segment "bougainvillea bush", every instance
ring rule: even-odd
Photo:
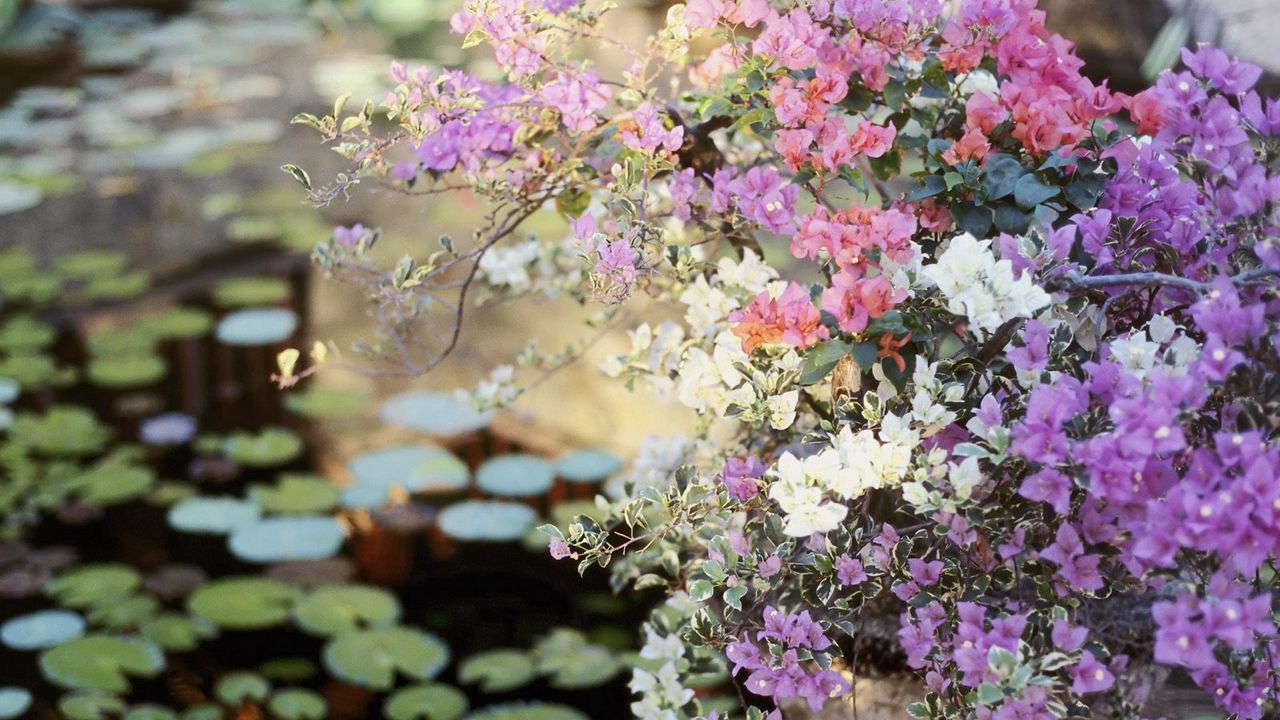
[[[479,404],[510,404],[526,381],[572,360],[598,333],[626,327],[632,348],[602,365],[604,374],[698,412],[699,433],[652,440],[610,493],[607,519],[548,529],[552,555],[608,567],[619,589],[663,587],[672,595],[644,629],[646,665],[634,673],[635,715],[666,720],[707,716],[688,679],[727,666],[744,704],[737,717],[780,717],[773,704],[803,701],[815,709],[848,693],[872,652],[899,653],[926,688],[911,717],[1000,719],[1138,715],[1145,678],[1182,670],[1234,717],[1276,717],[1280,656],[1273,591],[1280,540],[1280,383],[1277,212],[1280,188],[1280,104],[1252,91],[1261,70],[1207,46],[1189,51],[1149,89],[1129,97],[1086,78],[1069,42],[1047,30],[1033,0],[694,0],[671,8],[660,31],[635,47],[617,41],[602,0],[473,0],[451,21],[464,46],[491,45],[497,69],[490,77],[393,64],[394,91],[382,107],[301,118],[351,161],[350,171],[318,188],[301,169],[287,168],[324,204],[366,184],[417,195],[468,193],[490,203],[472,238],[431,240],[422,254],[383,268],[371,260],[376,231],[342,227],[315,254],[322,269],[367,288],[382,332],[365,350],[403,372],[427,372],[457,344],[464,315],[479,302],[567,294],[598,309],[580,345],[549,353],[534,345],[474,391]],[[560,212],[568,227],[557,237],[529,237],[521,223],[537,212]],[[626,71],[606,78],[586,58],[625,57]],[[654,306],[679,309],[682,321],[640,322]],[[892,624],[888,643],[861,642],[886,617]]]

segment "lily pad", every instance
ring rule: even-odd
[[[217,633],[217,627],[207,620],[191,617],[177,613],[164,613],[143,622],[138,629],[141,636],[155,643],[168,651],[179,652],[186,652],[196,649],[202,640],[214,637]]]
[[[298,588],[282,582],[265,578],[246,576],[223,579],[211,582],[198,590],[189,598],[187,606],[192,614],[209,621],[220,627],[235,630],[256,630],[280,624],[288,620],[294,603],[303,593]]]
[[[380,588],[364,585],[338,585],[317,588],[294,606],[294,617],[299,626],[311,634],[323,636],[333,636],[367,627],[386,627],[397,623],[401,612],[400,604],[396,596]]]
[[[266,277],[243,277],[226,280],[217,284],[213,291],[213,302],[221,308],[238,308],[275,305],[288,300],[292,294],[288,282],[280,278]]]
[[[46,679],[64,688],[98,690],[114,693],[127,693],[130,688],[129,676],[154,677],[164,669],[164,655],[160,648],[149,641],[138,638],[94,634],[88,635],[45,651],[40,657],[39,666]]]
[[[158,341],[155,335],[136,324],[127,324],[108,327],[92,332],[85,340],[91,354],[100,357],[127,356],[153,354]]]
[[[448,394],[428,391],[410,391],[393,397],[383,404],[379,416],[384,422],[438,437],[455,437],[486,427],[492,420],[492,412],[481,413],[468,403],[462,402]]]
[[[269,679],[290,682],[299,682],[308,680],[317,674],[319,668],[310,659],[303,657],[286,657],[269,660],[258,666],[258,672]]]
[[[85,297],[94,300],[121,300],[136,297],[143,294],[150,288],[151,282],[150,276],[144,271],[139,270],[108,277],[100,277],[90,280],[84,289]]]
[[[516,649],[496,649],[473,655],[461,663],[458,669],[458,679],[461,683],[478,684],[483,693],[504,693],[521,687],[532,681],[537,674],[535,663],[527,651]]]
[[[224,674],[217,682],[214,689],[215,696],[224,703],[233,707],[238,707],[247,700],[264,701],[271,691],[271,684],[267,679],[255,673],[244,671],[238,671]]]
[[[360,391],[324,385],[312,384],[305,389],[285,395],[284,404],[292,412],[300,416],[315,420],[325,420],[344,419],[359,415],[365,410],[369,397]]]
[[[423,683],[402,688],[391,694],[383,704],[383,715],[390,720],[456,720],[468,711],[469,705],[466,695],[454,687],[439,683]]]
[[[537,516],[532,509],[522,504],[496,501],[467,501],[450,506],[442,511],[438,518],[438,525],[443,532],[454,539],[475,542],[508,542],[521,539],[533,524]]]
[[[589,720],[588,716],[574,708],[565,705],[524,702],[518,702],[486,707],[481,709],[466,716],[465,720]]]
[[[388,493],[394,486],[416,493],[448,493],[465,489],[469,479],[469,471],[465,463],[447,451],[433,446],[401,446],[368,452],[354,458],[348,466],[356,481],[354,486],[343,493],[343,504],[349,507],[376,507],[386,503]]]
[[[229,458],[242,466],[254,468],[268,468],[287,464],[300,456],[304,448],[303,441],[294,433],[284,428],[269,427],[256,434],[241,432],[234,433],[226,438],[222,444],[223,453]]]
[[[293,516],[270,518],[236,528],[229,537],[228,546],[233,555],[242,560],[263,564],[292,561],[321,559],[331,557],[339,551],[345,539],[345,534],[341,525],[334,518],[323,516]]]
[[[123,720],[177,720],[177,713],[171,709],[157,704],[146,703],[130,707],[124,715]]]
[[[56,340],[57,334],[55,328],[43,322],[26,315],[14,317],[0,326],[0,349],[16,353],[28,353],[43,350],[52,346]]]
[[[430,680],[435,678],[448,663],[450,654],[447,646],[434,635],[408,627],[392,627],[351,632],[335,637],[325,646],[323,656],[325,664],[331,674],[340,679],[362,687],[378,690],[390,690],[394,685],[398,674],[417,680]]]
[[[251,497],[265,512],[277,514],[307,514],[327,512],[337,506],[339,499],[339,490],[327,480],[315,475],[292,473],[283,473],[274,485],[253,487],[250,492]]]
[[[313,691],[301,688],[284,688],[273,693],[268,703],[268,709],[273,716],[282,720],[321,720],[327,716],[328,707],[323,697]]]
[[[143,331],[160,340],[178,340],[202,337],[208,334],[213,324],[213,318],[208,312],[197,308],[185,307],[175,307],[163,313],[144,317],[137,322]]]
[[[101,451],[111,434],[109,428],[99,422],[93,414],[80,406],[55,406],[43,415],[20,413],[15,420],[10,432],[10,438],[20,445],[28,446],[42,454],[55,457],[77,457],[95,454]]]
[[[5,377],[0,377],[0,405],[8,404],[17,399],[21,392],[21,385],[15,380]]]
[[[531,497],[544,494],[550,489],[554,481],[554,467],[549,461],[537,456],[526,454],[510,454],[496,457],[487,461],[478,468],[476,475],[478,487],[485,492],[500,497]]]
[[[17,687],[8,686],[0,688],[0,720],[5,720],[22,716],[32,704],[32,695],[27,689]]]
[[[118,630],[134,628],[155,615],[159,608],[159,602],[153,597],[146,595],[135,595],[125,598],[120,598],[95,606],[89,610],[88,618],[95,626]]]
[[[587,449],[571,453],[557,460],[555,466],[556,474],[567,481],[577,483],[598,483],[617,473],[623,466],[623,461],[612,453],[603,450]]]
[[[155,472],[148,467],[131,465],[119,462],[99,463],[76,477],[68,484],[68,489],[76,495],[80,501],[90,505],[107,506],[121,503],[145,495],[154,484],[156,479]]]
[[[238,528],[257,522],[260,516],[260,508],[255,502],[225,497],[194,497],[182,501],[171,507],[167,515],[167,519],[170,526],[182,532],[208,534],[227,534]]]
[[[30,209],[39,205],[44,200],[44,194],[39,187],[29,184],[8,179],[0,178],[0,215],[15,213]]]
[[[175,412],[169,412],[148,418],[139,425],[139,439],[145,444],[155,446],[175,446],[187,444],[195,437],[197,430],[197,421],[192,416]]]
[[[58,703],[58,711],[69,720],[102,720],[122,714],[125,710],[124,701],[112,694],[100,692],[76,692],[63,696]]]
[[[125,597],[133,593],[141,583],[141,578],[137,571],[127,565],[115,563],[100,563],[81,566],[59,576],[47,586],[46,593],[52,597],[61,605],[74,608],[84,608]]]
[[[112,389],[132,389],[152,386],[164,378],[168,371],[168,362],[158,355],[138,353],[126,355],[98,357],[92,360],[87,367],[87,378],[97,386]]]
[[[63,254],[55,260],[55,268],[61,274],[71,279],[84,280],[121,274],[128,265],[128,257],[120,251],[100,249],[98,250],[86,250]]]
[[[73,612],[62,610],[43,610],[12,618],[0,626],[0,642],[11,649],[25,651],[46,649],[69,641],[81,636],[86,628],[86,623],[81,616]]]
[[[540,640],[533,649],[538,672],[550,676],[551,685],[560,689],[575,690],[599,686],[608,682],[621,670],[622,664],[615,654],[606,648],[590,644],[580,632],[566,628],[558,628]]]
[[[298,325],[297,314],[291,310],[280,308],[253,308],[236,311],[226,316],[216,326],[215,335],[218,341],[227,345],[249,347],[274,345],[283,342],[293,335]]]

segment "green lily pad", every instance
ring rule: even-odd
[[[439,683],[424,683],[404,687],[391,694],[383,704],[383,715],[390,720],[456,720],[469,710],[469,703],[465,694],[451,686]]]
[[[549,676],[552,687],[569,690],[585,689],[605,684],[614,678],[622,668],[622,663],[613,652],[605,648],[590,644],[579,631],[559,627],[541,640],[532,648],[538,672]]]
[[[185,652],[196,649],[202,640],[216,636],[218,630],[214,624],[201,618],[195,618],[177,613],[162,613],[141,623],[138,628],[139,634],[168,651]]]
[[[519,702],[485,707],[466,716],[465,720],[589,720],[588,716],[572,707],[556,704],[547,704],[527,702]]]
[[[263,564],[328,558],[337,554],[346,538],[343,528],[335,519],[325,516],[284,516],[269,518],[233,529],[228,541],[228,548],[238,559]]]
[[[442,511],[438,518],[438,526],[447,535],[458,540],[474,542],[509,542],[521,539],[533,525],[537,514],[530,508],[519,503],[488,501],[467,501],[450,506]]]
[[[108,327],[94,332],[87,337],[86,344],[91,354],[98,357],[150,355],[156,351],[157,337],[137,324],[128,324]]]
[[[3,277],[5,297],[18,301],[24,301],[34,306],[45,306],[62,296],[63,283],[61,278],[55,275],[46,274],[15,277]]]
[[[68,689],[99,690],[114,693],[127,693],[130,688],[129,676],[154,677],[164,669],[164,654],[158,646],[144,639],[94,634],[88,635],[45,651],[40,657],[39,664],[43,675],[51,682]]]
[[[129,596],[140,586],[141,580],[139,573],[130,566],[117,563],[101,563],[80,566],[60,575],[46,587],[46,593],[64,607],[83,608]]]
[[[268,709],[273,716],[282,720],[321,720],[327,716],[328,706],[323,697],[313,691],[301,688],[284,688],[273,693],[268,703]]]
[[[415,493],[443,493],[456,492],[466,488],[470,474],[465,463],[447,451],[433,446],[402,446],[368,452],[354,458],[348,467],[356,483],[342,493],[344,506],[367,508],[380,506],[386,503],[391,489],[397,487]]]
[[[47,386],[64,386],[75,382],[76,374],[75,369],[59,367],[53,357],[43,354],[31,354],[23,353],[0,357],[0,374],[18,382],[25,389],[35,389]]]
[[[530,497],[544,494],[550,489],[554,481],[554,466],[543,458],[527,454],[511,454],[496,457],[487,461],[479,467],[476,474],[477,486],[486,493],[501,497]]]
[[[340,494],[338,488],[323,478],[315,475],[292,473],[282,473],[274,485],[253,487],[250,492],[252,498],[266,513],[285,514],[310,514],[327,512],[337,506]]]
[[[284,406],[296,415],[315,420],[327,420],[344,419],[360,415],[365,409],[368,403],[368,396],[359,391],[323,385],[311,384],[306,389],[284,395]]]
[[[52,346],[56,340],[57,333],[53,326],[26,315],[14,317],[0,326],[0,349],[15,353],[30,353],[46,349]]]
[[[623,468],[623,461],[615,455],[606,451],[590,449],[571,453],[557,460],[555,464],[556,474],[565,480],[576,483],[598,483],[607,479]]]
[[[94,300],[121,300],[136,297],[143,294],[150,288],[151,280],[149,274],[144,271],[139,270],[108,277],[98,277],[90,280],[84,289],[85,297]]]
[[[287,281],[279,278],[267,277],[243,277],[222,281],[215,286],[213,292],[213,301],[215,305],[225,308],[238,308],[275,305],[287,301],[291,295],[291,289]]]
[[[156,483],[153,489],[146,498],[148,503],[160,507],[171,507],[184,500],[198,495],[198,490],[192,485],[185,482],[169,480],[163,480]]]
[[[141,704],[130,707],[128,711],[124,714],[123,720],[177,720],[177,713],[171,709],[157,704]]]
[[[69,484],[68,489],[84,503],[99,506],[107,506],[117,504],[143,496],[150,491],[156,480],[155,472],[148,467],[131,465],[117,462],[98,464],[75,477]]]
[[[251,308],[236,311],[223,318],[216,327],[215,335],[219,342],[233,346],[267,346],[282,343],[294,334],[298,324],[298,315],[291,310],[280,308]]]
[[[269,468],[286,464],[298,458],[304,449],[303,441],[294,433],[284,428],[268,427],[255,435],[247,432],[237,432],[227,437],[222,444],[223,453],[229,458],[242,466],[254,468]]]
[[[153,386],[164,378],[168,371],[168,363],[164,358],[156,355],[139,353],[127,355],[98,357],[92,360],[87,367],[87,378],[95,385],[111,389],[133,389]]]
[[[448,663],[450,654],[447,646],[434,635],[408,627],[393,627],[349,632],[330,640],[325,646],[323,656],[326,667],[333,676],[350,683],[375,690],[388,690],[393,687],[398,674],[417,680],[430,680],[435,678]]]
[[[20,413],[15,420],[9,437],[17,443],[31,448],[42,454],[59,458],[84,456],[99,453],[112,433],[89,410],[76,406],[60,405],[52,408],[43,415]]]
[[[287,682],[300,682],[308,680],[316,675],[318,671],[316,664],[306,657],[286,657],[273,659],[262,663],[258,668],[258,672],[269,679]]]
[[[396,596],[380,588],[363,585],[334,585],[317,588],[294,606],[294,618],[300,627],[310,633],[322,636],[332,636],[366,627],[385,627],[395,624],[400,617],[401,609]]]
[[[485,427],[492,421],[492,412],[477,412],[474,407],[445,393],[426,391],[410,391],[393,397],[384,403],[379,414],[384,422],[438,437],[456,437]]]
[[[228,706],[237,707],[247,700],[264,701],[271,692],[271,685],[269,681],[256,673],[244,671],[235,671],[222,676],[215,685],[214,693],[217,698]]]
[[[197,308],[185,307],[175,307],[163,313],[143,317],[138,322],[139,327],[146,333],[161,340],[178,340],[202,337],[208,334],[213,324],[213,318],[208,312]]]
[[[0,642],[11,649],[25,651],[46,649],[69,641],[81,636],[85,632],[86,624],[83,618],[74,612],[50,609],[12,618],[0,626]]]
[[[214,703],[203,703],[191,707],[184,710],[180,716],[181,720],[223,720],[223,707]]]
[[[122,714],[125,710],[125,702],[115,695],[101,692],[75,692],[63,696],[58,703],[58,711],[69,720],[102,720]]]
[[[66,277],[78,280],[85,280],[122,274],[128,264],[128,257],[122,252],[111,250],[83,250],[62,255],[55,260],[55,269]]]
[[[469,684],[478,684],[483,693],[504,693],[521,687],[532,681],[537,674],[535,663],[527,651],[516,649],[496,649],[483,652],[469,657],[458,666],[458,682]]]
[[[131,597],[115,599],[107,603],[100,604],[90,609],[88,619],[96,626],[117,630],[122,630],[136,627],[149,618],[154,617],[159,608],[159,603],[155,598],[145,595],[136,595]]]
[[[195,591],[187,602],[188,610],[194,615],[209,621],[220,627],[235,630],[253,630],[267,628],[287,621],[295,601],[302,596],[302,591],[295,587],[279,581],[251,576],[243,576],[214,581]]]
[[[251,524],[257,521],[260,515],[260,507],[254,502],[226,497],[200,497],[196,496],[179,502],[170,508],[167,515],[167,520],[170,526],[181,532],[207,534],[227,534],[239,527]]]

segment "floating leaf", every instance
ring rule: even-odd
[[[284,401],[285,406],[292,412],[303,417],[316,420],[344,419],[360,415],[365,409],[368,402],[368,396],[359,391],[317,384],[313,383],[303,390],[286,394]]]
[[[390,720],[456,720],[468,711],[469,705],[466,695],[454,687],[438,683],[427,683],[404,687],[391,694],[383,704],[383,715]]]
[[[302,591],[288,584],[275,580],[257,577],[233,577],[212,582],[196,591],[188,600],[188,609],[196,616],[209,621],[220,627],[236,630],[249,630],[260,629],[283,623],[289,618],[294,602],[302,595]]]
[[[0,374],[17,382],[25,389],[34,389],[49,386],[64,386],[75,382],[76,372],[72,369],[59,367],[50,356],[42,354],[17,354],[0,357]]]
[[[568,481],[578,483],[598,483],[617,473],[623,466],[623,461],[613,453],[595,449],[587,449],[573,452],[557,460],[555,464],[556,475]]]
[[[194,497],[182,501],[171,507],[167,515],[169,525],[179,531],[189,533],[214,534],[227,534],[240,527],[258,522],[261,511],[256,502],[226,497]]]
[[[43,610],[12,618],[0,626],[0,642],[11,649],[25,651],[46,649],[69,641],[81,636],[86,628],[86,623],[81,616],[73,612],[62,610]]]
[[[99,422],[92,412],[78,406],[58,405],[42,415],[20,413],[15,420],[9,437],[19,445],[28,446],[43,455],[55,457],[77,457],[95,454],[101,451],[110,435],[110,430]]]
[[[466,716],[465,720],[589,720],[588,716],[572,707],[556,704],[547,704],[527,702],[520,702],[485,707]]]
[[[280,278],[266,277],[243,277],[226,280],[217,284],[213,291],[213,300],[216,305],[225,308],[238,308],[275,305],[287,301],[292,293],[288,282]]]
[[[130,707],[128,711],[124,714],[123,720],[177,720],[177,714],[172,709],[156,704],[141,704]]]
[[[127,693],[130,688],[129,676],[154,677],[164,668],[164,654],[157,645],[142,639],[95,634],[88,635],[45,651],[40,657],[40,670],[49,681],[69,689],[88,689],[116,693]]]
[[[291,310],[280,308],[251,308],[233,312],[222,319],[216,327],[215,334],[218,341],[230,346],[264,346],[282,343],[294,334],[298,324],[297,314]]]
[[[181,720],[223,720],[223,708],[219,705],[212,703],[204,703],[185,709],[181,715]]]
[[[109,462],[98,464],[73,478],[67,488],[77,496],[80,501],[90,505],[107,506],[121,503],[143,496],[152,488],[156,479],[154,471],[147,467],[130,465],[118,462]]]
[[[321,720],[327,716],[328,707],[323,697],[313,691],[300,688],[285,688],[273,693],[267,707],[272,715],[283,720]]]
[[[330,673],[340,679],[360,686],[378,690],[390,690],[394,685],[397,674],[402,674],[416,680],[431,680],[449,663],[448,647],[434,635],[407,627],[394,627],[350,632],[330,640],[324,649],[324,662]]]
[[[467,501],[450,506],[442,511],[438,518],[438,525],[443,532],[451,537],[459,540],[481,542],[508,542],[521,539],[533,525],[536,515],[530,507],[518,503],[491,501]]]
[[[46,323],[26,315],[20,315],[12,318],[0,326],[0,349],[15,353],[30,353],[46,349],[52,346],[56,340],[57,334],[54,327]]]
[[[401,608],[396,596],[380,588],[363,585],[336,585],[317,588],[294,606],[294,619],[303,629],[315,635],[332,636],[366,627],[383,627],[392,625],[400,618]]]
[[[551,685],[563,689],[582,689],[602,685],[615,677],[621,668],[621,661],[608,649],[589,644],[583,635],[576,631],[562,628],[555,630],[536,644],[533,651],[538,672],[551,676]]]
[[[330,558],[339,551],[345,539],[343,528],[335,519],[325,516],[290,516],[268,518],[255,523],[236,528],[229,537],[228,546],[232,554],[242,560],[259,563],[271,563]]]
[[[102,563],[81,566],[61,575],[48,585],[45,592],[65,607],[82,608],[129,596],[141,583],[141,578],[137,571],[127,565],[115,563]]]
[[[15,213],[30,209],[40,204],[44,198],[44,193],[36,186],[7,179],[0,178],[0,215]]]
[[[235,671],[222,676],[217,682],[214,689],[214,694],[221,702],[233,707],[238,707],[247,700],[261,701],[265,700],[271,691],[271,685],[268,680],[257,674],[245,671]]]
[[[125,271],[128,264],[128,258],[125,254],[114,250],[98,249],[78,251],[61,255],[55,261],[56,270],[66,277],[78,280],[85,280],[119,274]]]
[[[290,473],[283,473],[274,485],[253,487],[250,492],[252,498],[265,512],[281,514],[306,514],[326,512],[337,506],[339,498],[339,489],[323,478],[313,475]]]
[[[227,457],[243,466],[253,468],[268,468],[287,464],[300,456],[304,448],[303,441],[294,433],[284,428],[268,427],[255,434],[244,432],[233,433],[222,442],[222,450]]]
[[[0,688],[0,720],[6,720],[22,716],[32,704],[32,695],[27,689],[17,687],[8,686]]]
[[[201,640],[214,637],[217,633],[217,628],[209,621],[199,618],[193,618],[177,613],[165,613],[142,622],[138,629],[140,635],[169,651],[182,652],[191,651],[198,647]]]
[[[160,340],[178,340],[202,337],[208,334],[213,324],[212,316],[205,310],[188,307],[175,307],[165,312],[140,318],[137,325],[146,333]]]
[[[89,611],[88,618],[94,625],[111,629],[120,630],[136,627],[146,620],[154,616],[159,608],[159,602],[154,598],[143,594],[131,597],[114,599],[96,606]]]
[[[411,391],[392,397],[381,408],[380,417],[385,422],[438,437],[454,437],[486,427],[492,419],[492,412],[480,413],[468,403],[461,402],[449,394],[425,391]]]
[[[258,672],[265,677],[275,680],[290,682],[300,682],[312,678],[318,671],[317,666],[309,659],[301,657],[289,657],[270,660],[259,666]]]
[[[458,679],[461,683],[478,684],[483,693],[504,693],[521,687],[532,681],[537,674],[535,663],[527,651],[516,649],[496,649],[483,652],[469,657],[458,666]]]
[[[0,405],[9,404],[16,400],[21,393],[21,385],[15,380],[5,377],[0,377]]]
[[[136,297],[146,292],[150,287],[150,277],[145,271],[134,271],[112,276],[95,278],[88,283],[84,290],[84,294],[87,298],[97,300],[120,300]]]
[[[555,472],[554,467],[550,462],[538,456],[517,453],[495,457],[487,461],[479,467],[476,474],[477,486],[484,492],[501,497],[530,497],[544,494],[550,489],[554,481]]]
[[[76,692],[63,696],[58,703],[58,711],[69,720],[103,720],[123,713],[125,709],[124,701],[114,695],[100,692]]]
[[[355,479],[355,485],[343,492],[343,504],[349,507],[376,507],[385,504],[389,492],[394,486],[416,493],[445,493],[463,490],[467,485],[470,474],[466,464],[445,450],[431,446],[403,446],[364,453],[351,460],[349,468]]]

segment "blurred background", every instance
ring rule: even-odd
[[[79,561],[120,560],[146,575],[147,591],[173,608],[207,580],[256,570],[292,585],[359,581],[394,589],[412,621],[444,637],[458,659],[510,645],[521,649],[479,673],[525,669],[534,690],[467,689],[471,704],[523,696],[567,703],[594,717],[620,717],[628,695],[621,667],[646,604],[609,597],[601,572],[582,585],[569,565],[547,559],[544,539],[523,537],[535,516],[565,522],[651,433],[667,435],[693,426],[688,412],[627,391],[595,370],[601,359],[627,350],[626,336],[607,336],[583,361],[560,371],[491,423],[449,403],[447,395],[401,395],[471,385],[518,354],[532,335],[548,350],[580,338],[590,310],[568,300],[487,307],[470,316],[458,351],[427,379],[385,379],[358,372],[325,372],[283,395],[268,382],[277,349],[322,340],[344,347],[366,335],[371,321],[361,296],[311,270],[307,253],[337,225],[382,227],[381,259],[428,255],[440,234],[466,238],[484,207],[464,194],[433,202],[360,187],[350,199],[316,210],[279,166],[297,163],[321,183],[345,168],[311,131],[288,123],[297,112],[328,113],[334,98],[351,92],[351,107],[385,96],[391,58],[494,75],[484,47],[464,52],[447,27],[455,0],[0,0],[0,425],[37,451],[102,464],[109,455],[97,423],[51,411],[70,404],[90,408],[118,442],[145,444],[146,483],[122,495],[117,479],[19,477],[9,451],[0,451],[0,541],[0,558],[0,621],[34,610],[48,580]],[[1267,89],[1279,90],[1280,48],[1268,36],[1280,23],[1280,0],[1041,0],[1052,27],[1077,43],[1090,74],[1127,93],[1139,90],[1188,43],[1211,41],[1265,66]],[[342,520],[345,557],[320,559],[302,544],[299,563],[263,551],[296,538],[270,536],[229,550],[209,525],[243,496],[268,515],[284,506]],[[196,655],[173,656],[163,678],[141,686],[141,696],[166,703],[232,668],[273,661],[271,648],[314,658],[320,642],[294,630],[271,636],[227,632]],[[32,688],[38,698],[30,717],[51,717],[59,689],[7,640],[0,649],[0,684]],[[364,717],[386,697],[320,678],[314,671],[296,683],[323,693],[332,717]],[[610,34],[639,42],[663,20],[665,2],[625,2],[610,18]],[[501,514],[466,515],[461,533],[440,519],[455,506],[505,497]],[[866,717],[898,717],[913,688],[881,686],[887,705]],[[565,235],[564,221],[549,211],[529,220],[529,232]],[[1183,699],[1171,692],[1153,712],[1188,718]],[[170,509],[189,499],[204,513],[177,523]],[[201,437],[181,423],[152,423],[170,410],[195,420]],[[488,459],[521,457],[489,473],[490,485],[478,487]],[[535,680],[523,649],[529,646],[547,679]],[[726,691],[723,673],[707,678],[708,691]],[[143,620],[101,620],[90,621],[117,629]],[[576,458],[550,468],[530,457]],[[314,472],[301,485],[278,474]],[[441,677],[465,685],[461,667]],[[603,75],[620,70],[602,56]],[[580,447],[607,452],[574,457]]]

